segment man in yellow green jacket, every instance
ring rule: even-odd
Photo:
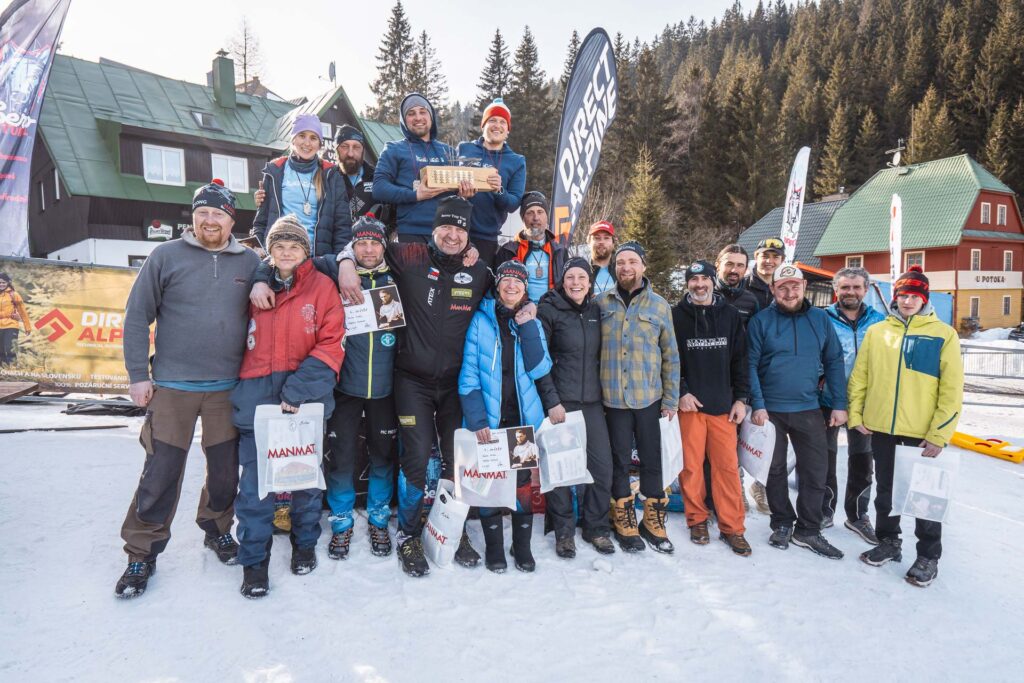
[[[918,266],[914,266],[895,282],[889,317],[867,331],[848,384],[849,428],[872,435],[872,449],[876,473],[876,530],[880,545],[860,555],[862,561],[874,567],[901,560],[900,515],[891,515],[895,449],[897,445],[920,447],[924,457],[938,457],[950,441],[962,409],[963,371],[959,339],[954,329],[937,318],[929,301],[929,281]],[[916,522],[917,560],[906,575],[907,582],[921,587],[929,585],[937,575],[937,566],[941,553],[941,523],[918,518]]]

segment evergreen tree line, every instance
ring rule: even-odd
[[[690,258],[713,256],[719,246],[783,201],[786,177],[798,148],[811,146],[808,202],[844,188],[851,192],[887,163],[886,150],[906,140],[905,160],[912,163],[968,152],[1017,192],[1024,188],[1024,0],[819,0],[795,6],[772,0],[747,11],[737,2],[709,24],[692,18],[667,27],[649,43],[614,36],[619,84],[617,117],[606,136],[598,175],[589,192],[581,224],[607,217],[631,234],[658,245],[661,286],[672,288],[668,273]],[[528,158],[529,187],[550,191],[556,130],[565,83],[581,39],[575,31],[569,41],[565,69],[558,80],[548,79],[538,65],[536,43],[527,27],[514,54],[497,30],[479,81],[477,102],[447,104],[447,88],[425,32],[415,41],[400,1],[395,5],[378,57],[379,76],[372,86],[378,102],[370,114],[382,120],[397,120],[397,103],[405,93],[419,88],[439,101],[445,139],[467,139],[478,135],[479,111],[495,96],[505,97],[514,115],[509,144]]]

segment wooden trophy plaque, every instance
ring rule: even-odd
[[[478,191],[491,191],[491,187],[487,181],[487,177],[497,172],[497,169],[489,167],[447,166],[428,166],[421,169],[420,174],[420,180],[429,189],[458,189],[461,181],[467,180],[472,182],[474,187]]]

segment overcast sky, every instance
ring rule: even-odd
[[[101,56],[173,78],[202,83],[215,54],[237,30],[242,17],[247,16],[259,40],[267,66],[259,76],[266,85],[285,98],[315,95],[331,87],[326,78],[329,62],[336,61],[338,78],[358,111],[373,100],[368,85],[376,75],[376,55],[394,0],[309,0],[305,2],[220,0],[215,2],[192,0],[153,2],[146,0],[72,0],[61,38],[61,53],[95,61]],[[514,52],[525,26],[529,25],[537,40],[541,64],[549,77],[560,75],[572,29],[580,32],[581,38],[593,27],[604,27],[613,38],[616,32],[649,41],[667,25],[694,16],[708,21],[724,12],[731,0],[654,0],[614,1],[516,0],[512,2],[453,2],[446,0],[408,0],[403,3],[414,32],[428,31],[448,80],[450,100],[476,99],[476,84],[495,30],[499,28]]]

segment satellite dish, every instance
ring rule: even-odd
[[[330,80],[333,82],[336,80],[336,65],[333,60],[329,65],[328,75]]]
[[[893,162],[892,162],[894,166],[899,166],[901,161],[901,151],[897,151],[894,156],[893,158]]]

